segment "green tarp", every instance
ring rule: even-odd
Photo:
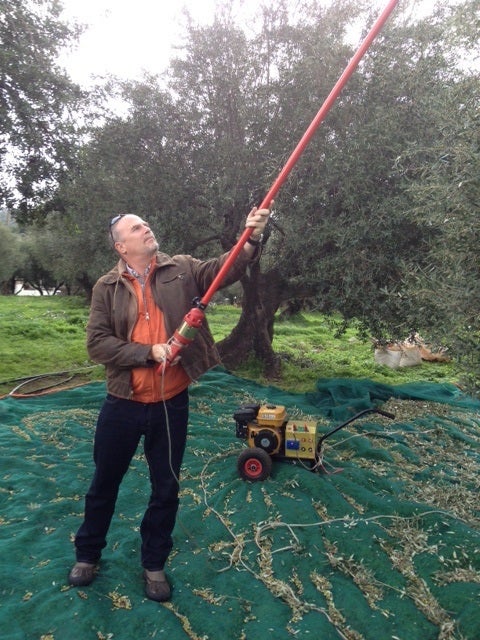
[[[84,495],[93,472],[92,441],[96,417],[106,391],[102,383],[25,399],[8,397],[0,400],[0,634],[6,640],[136,640],[140,638],[213,640],[314,639],[421,640],[480,639],[480,594],[479,471],[480,405],[453,388],[421,385],[400,389],[355,380],[322,380],[311,394],[290,394],[214,370],[191,387],[191,425],[182,474],[181,505],[167,571],[174,590],[170,603],[158,604],[144,598],[139,557],[139,526],[149,494],[148,474],[140,448],[123,483],[99,574],[90,588],[69,588],[65,579],[74,559],[72,538],[81,521]],[[379,405],[397,415],[394,421],[371,414],[326,439],[322,472],[316,473],[286,462],[274,461],[272,476],[263,482],[246,482],[237,477],[236,460],[245,443],[235,437],[234,409],[247,402],[285,404],[290,415],[317,419],[324,433],[363,407]]]

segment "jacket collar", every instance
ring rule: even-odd
[[[127,269],[125,261],[120,258],[115,267],[114,267],[105,275],[103,279],[106,284],[112,284],[118,281],[123,275]],[[158,252],[156,258],[156,262],[155,267],[158,268],[175,264],[174,260],[168,255],[164,253]]]

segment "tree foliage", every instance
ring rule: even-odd
[[[31,209],[43,202],[45,196],[56,183],[59,175],[68,165],[75,136],[76,127],[72,113],[82,97],[79,88],[74,85],[56,61],[60,51],[77,38],[78,29],[65,24],[60,20],[61,4],[56,0],[39,0],[32,2],[25,0],[0,0],[0,206],[18,205],[17,216],[27,219]]]
[[[399,159],[399,165],[408,181],[407,191],[412,201],[407,215],[431,229],[437,240],[426,248],[426,256],[422,264],[412,261],[406,266],[400,292],[403,297],[410,296],[409,314],[419,326],[427,326],[438,341],[450,345],[454,354],[461,360],[470,388],[480,390],[480,262],[479,258],[480,234],[480,116],[478,108],[480,101],[480,87],[476,77],[467,77],[453,87],[449,92],[437,97],[439,114],[437,136],[427,148],[419,149],[412,144]]]

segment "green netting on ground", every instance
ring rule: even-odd
[[[364,381],[320,381],[315,394],[290,394],[234,377],[222,371],[212,371],[191,388],[191,426],[183,472],[181,506],[174,535],[175,545],[167,570],[174,587],[172,602],[162,605],[145,599],[139,563],[139,525],[149,493],[147,472],[140,449],[123,484],[99,576],[90,588],[70,589],[65,580],[73,559],[72,538],[81,521],[84,493],[92,475],[91,448],[94,425],[106,389],[99,383],[40,397],[24,399],[6,398],[0,401],[0,630],[5,640],[131,640],[145,638],[232,640],[364,638],[370,640],[478,639],[480,635],[480,539],[478,514],[480,406],[452,388],[427,387],[389,388]],[[323,464],[330,473],[314,473],[297,465],[275,460],[270,479],[259,483],[244,482],[237,476],[236,461],[244,442],[236,439],[232,411],[246,401],[284,403],[291,415],[317,418],[325,432],[335,426],[339,406],[349,413],[379,403],[398,417],[393,421],[371,414],[326,439]]]
[[[425,382],[409,383],[398,385],[393,387],[366,379],[319,379],[316,386],[317,391],[306,394],[307,399],[319,409],[325,415],[341,421],[348,419],[351,415],[371,407],[380,406],[392,397],[410,400],[422,400],[450,405],[475,411],[480,411],[480,401],[466,395],[456,386],[449,384],[441,384]]]

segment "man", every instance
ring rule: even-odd
[[[200,327],[195,338],[169,367],[163,367],[169,354],[168,340],[190,309],[195,298],[201,298],[228,257],[228,253],[215,259],[201,261],[185,255],[169,256],[158,251],[159,245],[149,225],[136,214],[120,214],[110,222],[110,236],[119,260],[115,268],[99,279],[94,288],[87,330],[87,349],[91,358],[106,367],[107,395],[98,417],[94,443],[95,473],[85,499],[84,520],[75,537],[76,563],[67,577],[72,586],[87,586],[94,580],[114,510],[120,484],[142,437],[151,483],[150,499],[141,524],[141,558],[147,598],[161,602],[170,598],[171,592],[164,567],[172,546],[172,535],[178,507],[179,475],[186,442],[188,417],[188,385],[220,361],[206,322]],[[262,234],[269,216],[269,209],[254,209],[247,215],[246,226],[253,230],[221,286],[225,286],[239,279],[251,261],[257,257]]]

